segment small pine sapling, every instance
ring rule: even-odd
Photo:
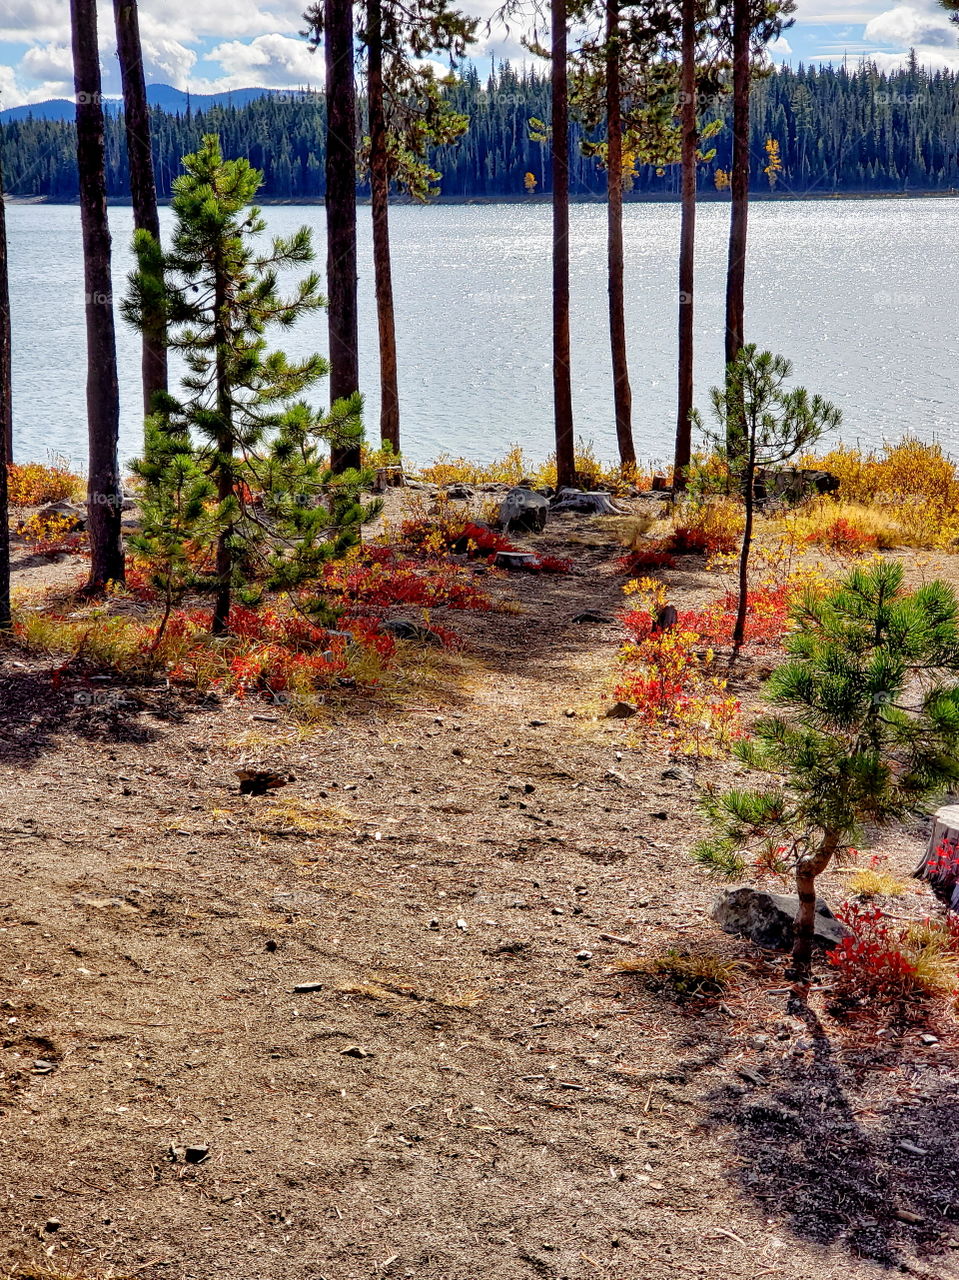
[[[842,417],[840,409],[818,396],[810,398],[804,387],[786,391],[782,385],[792,374],[792,365],[786,358],[757,350],[753,343],[743,347],[736,361],[728,367],[725,386],[711,388],[711,400],[718,431],[706,431],[698,414],[693,415],[694,422],[726,462],[731,480],[739,489],[744,501],[745,519],[740,550],[738,578],[738,602],[732,645],[734,659],[744,642],[748,602],[748,567],[753,535],[755,501],[754,488],[757,471],[782,465],[813,447],[827,430],[838,428]]]
[[[184,173],[175,180],[172,205],[176,220],[170,251],[164,255],[148,232],[137,231],[134,243],[138,261],[123,308],[126,319],[142,329],[155,304],[158,279],[162,278],[169,347],[181,354],[187,367],[180,395],[158,396],[146,455],[138,467],[147,483],[149,520],[144,524],[143,541],[153,546],[171,574],[182,567],[184,553],[173,544],[206,536],[209,518],[215,525],[215,568],[207,584],[215,591],[212,631],[225,632],[235,591],[249,604],[264,589],[292,590],[314,579],[321,565],[357,543],[361,523],[377,514],[381,504],[362,505],[359,494],[372,475],[353,468],[333,474],[319,451],[321,440],[334,450],[360,446],[362,399],[359,394],[335,402],[327,414],[314,409],[302,396],[329,371],[318,353],[293,362],[281,351],[268,351],[264,334],[269,327],[291,328],[301,317],[325,306],[315,271],[300,280],[288,298],[278,292],[278,273],[313,261],[310,231],[304,226],[288,238],[274,237],[265,253],[256,244],[266,225],[252,201],[263,178],[245,159],[223,160],[216,135],[207,135],[198,151],[183,160]],[[200,476],[208,478],[214,492],[200,497]]]
[[[752,738],[735,744],[734,753],[749,766],[772,776],[760,786],[710,794],[704,803],[714,834],[691,851],[695,861],[733,879],[746,870],[745,854],[794,870],[799,902],[793,954],[796,973],[805,977],[811,964],[817,879],[833,858],[861,839],[863,824],[885,825],[903,819],[959,780],[959,602],[950,586],[936,580],[910,593],[903,590],[904,570],[899,562],[879,561],[856,568],[831,590],[819,594],[810,589],[793,613],[797,628],[784,638],[788,659],[769,678],[766,696],[776,710],[756,722]]]

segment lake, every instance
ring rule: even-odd
[[[798,383],[835,401],[844,411],[843,439],[873,444],[913,431],[959,453],[957,354],[959,199],[929,198],[911,200],[758,202],[751,205],[747,338],[793,360]],[[546,204],[395,207],[392,222],[404,454],[412,464],[422,464],[443,451],[488,460],[518,441],[534,459],[551,452],[550,208]],[[82,467],[86,457],[84,317],[79,212],[76,206],[10,204],[7,211],[13,318],[14,451],[19,461],[60,452]],[[674,430],[679,208],[673,204],[633,204],[626,206],[627,310],[637,452],[649,460],[669,457]],[[606,317],[605,206],[576,204],[571,211],[572,360],[576,430],[606,460],[615,455]],[[710,203],[698,212],[696,401],[706,417],[709,389],[722,376],[724,272],[729,207]],[[378,409],[369,208],[360,209],[361,374],[370,436],[377,435]],[[140,447],[139,338],[118,319],[122,420],[121,459],[133,457]],[[313,226],[323,266],[323,207],[268,206],[265,211],[270,232],[285,234],[305,222]],[[116,293],[120,295],[130,263],[131,209],[111,208]],[[326,349],[326,315],[319,312],[279,339],[292,354]],[[162,210],[164,229],[171,225],[170,209]]]

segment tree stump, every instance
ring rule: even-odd
[[[959,805],[950,805],[939,809],[934,815],[932,830],[923,859],[913,873],[914,877],[927,881],[935,896],[953,910],[959,910]]]
[[[384,493],[388,488],[403,487],[405,483],[402,465],[391,465],[377,468],[372,487],[374,493]]]
[[[602,491],[591,492],[562,488],[550,502],[552,512],[572,512],[585,514],[621,516],[627,513],[612,502],[610,493]]]

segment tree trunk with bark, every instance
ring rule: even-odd
[[[575,456],[572,407],[570,356],[569,223],[569,128],[567,51],[568,33],[566,0],[551,0],[551,135],[553,239],[553,372],[554,418],[558,488],[575,485]]]
[[[797,892],[800,903],[795,922],[795,935],[792,955],[794,973],[801,978],[808,977],[811,968],[815,929],[816,901],[816,879],[828,866],[839,845],[838,834],[827,831],[819,850],[809,856],[800,858],[795,873]]]
[[[631,416],[632,400],[628,369],[624,295],[623,178],[623,146],[620,60],[622,38],[618,0],[607,0],[606,59],[607,171],[608,208],[608,271],[609,317],[616,433],[621,467],[634,467],[636,462]]]
[[[732,54],[733,58],[733,137],[731,187],[731,209],[727,272],[725,354],[727,367],[735,362],[744,344],[744,300],[750,165],[749,142],[751,68],[750,63],[750,13],[749,0],[733,0]]]
[[[692,447],[692,426],[690,416],[693,408],[695,236],[697,193],[698,130],[696,60],[696,0],[682,0],[681,137],[681,167],[682,171],[679,282],[678,389],[673,481],[676,490],[685,491]]]
[[[121,489],[118,454],[119,399],[111,266],[111,247],[106,198],[104,133],[95,0],[70,0],[76,104],[76,133],[84,268],[87,351],[87,407],[89,442],[88,479],[88,527],[91,556],[91,569],[87,590],[92,593],[102,591],[110,581],[124,581],[124,559],[121,528]]]
[[[137,0],[113,0],[119,64],[123,91],[125,132],[130,173],[130,185],[135,229],[145,229],[160,244],[160,231],[151,143],[150,124],[138,18]],[[168,390],[166,325],[162,309],[158,308],[146,320],[142,334],[142,357],[141,361],[144,415],[151,413],[155,392]]]
[[[327,110],[326,171],[327,275],[330,377],[330,402],[350,397],[359,390],[356,221],[356,98],[354,68],[353,0],[324,0],[324,35],[326,106]],[[331,464],[336,472],[360,466],[359,444],[331,448]]]
[[[400,452],[400,428],[395,325],[389,223],[389,180],[388,141],[383,81],[382,14],[381,0],[369,0],[367,14],[368,102],[370,133],[370,173],[374,277],[378,330],[381,407],[380,412],[380,434],[382,442],[389,445],[396,454]]]
[[[12,459],[12,439],[11,334],[6,228],[2,173],[0,167],[0,631],[9,629],[11,622],[10,593],[10,545],[7,465]]]
[[[0,154],[0,431],[4,438],[6,463],[10,463],[13,458],[12,364],[12,339],[5,206],[2,165],[2,154]]]

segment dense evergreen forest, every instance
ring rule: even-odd
[[[939,71],[931,74],[914,63],[889,75],[867,64],[853,71],[832,67],[783,68],[755,83],[752,100],[752,190],[769,192],[766,145],[769,138],[778,143],[782,166],[774,187],[783,193],[946,191],[959,187],[959,74]],[[431,160],[443,176],[438,188],[446,198],[508,198],[550,193],[548,144],[531,139],[529,120],[549,118],[549,76],[529,69],[517,73],[506,64],[484,82],[472,68],[446,90],[451,100],[470,120],[469,132],[455,145],[437,150]],[[266,174],[262,195],[275,199],[313,199],[324,196],[324,102],[313,93],[286,93],[261,98],[246,106],[172,115],[153,108],[152,130],[158,189],[167,198],[182,155],[196,149],[204,133],[218,132],[226,155],[245,156]],[[77,165],[73,123],[30,119],[9,122],[3,129],[3,165],[9,194],[71,201],[77,195]],[[107,115],[107,182],[111,196],[126,196],[129,186],[122,116]],[[582,128],[573,126],[571,192],[579,198],[605,197],[605,175],[581,150]],[[661,168],[639,167],[629,198],[678,193],[679,165]],[[714,137],[715,157],[699,166],[699,189],[705,194],[717,189],[717,173],[731,169],[731,130],[725,127]],[[711,104],[704,114],[726,114],[725,103]]]

